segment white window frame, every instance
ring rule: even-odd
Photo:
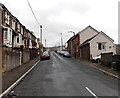
[[[20,32],[20,25],[21,24],[17,23],[17,31]]]
[[[10,16],[5,10],[5,23],[9,25],[10,25]]]
[[[12,18],[12,29],[15,30],[15,22]]]
[[[106,50],[106,44],[105,46],[106,43],[105,42],[101,42],[101,43],[98,43],[98,51],[99,50]],[[101,46],[99,46],[99,44],[101,44]]]
[[[18,35],[16,38],[16,43],[18,44],[20,42],[20,37]],[[19,42],[18,41],[19,39]]]
[[[7,29],[5,30],[4,31],[4,40],[8,40],[8,29]],[[6,33],[6,34],[5,35],[5,33]]]

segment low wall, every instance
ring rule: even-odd
[[[22,61],[24,61],[21,63],[25,63],[29,61],[30,59],[30,55],[29,51],[23,51]]]
[[[30,49],[30,59],[34,59],[34,58],[38,57],[38,50],[34,48],[32,49]]]
[[[3,61],[2,52],[2,47],[0,47],[0,69],[1,71],[3,67],[2,64],[3,66],[2,59]]]
[[[101,54],[101,63],[102,65],[111,66],[112,61],[113,57],[113,53],[111,52],[109,53],[107,53]]]
[[[106,65],[115,69],[120,70],[120,55],[113,55],[113,53],[105,53],[101,55],[101,63],[102,65]]]
[[[22,64],[26,63],[32,59],[36,58],[37,56],[38,58],[38,51],[34,49],[28,50],[30,49],[19,49],[21,48],[15,49],[16,48],[12,49],[14,48],[3,47],[1,51],[1,49],[0,47],[1,52],[0,50],[0,62],[1,66],[0,64],[1,69],[4,69],[4,71],[8,71],[12,69],[22,65]]]
[[[21,63],[20,58],[20,51],[18,51],[10,49],[4,48],[4,50],[3,55],[4,53],[3,59],[4,61],[3,66],[5,71],[7,71],[14,68],[18,67]]]

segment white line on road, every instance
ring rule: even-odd
[[[92,91],[87,87],[85,87],[95,98],[99,98],[95,95],[97,94],[92,93],[94,92]]]
[[[23,75],[14,83],[6,90],[1,94],[0,93],[0,98],[1,98],[5,95],[9,94],[10,91],[14,88],[15,88],[15,87],[27,74],[38,64],[40,60],[34,64],[27,72]]]

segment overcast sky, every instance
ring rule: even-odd
[[[113,39],[114,39],[115,43],[118,43],[118,1],[120,0],[29,0],[29,1],[36,16],[39,21],[39,23],[43,25],[43,44],[44,44],[46,38],[47,42],[47,46],[52,46],[59,45],[60,39],[60,33],[62,33],[63,43],[64,43],[74,34],[70,33],[66,33],[71,30],[77,33],[89,25],[91,25],[91,26],[99,31],[103,31],[104,32]],[[0,0],[0,2],[4,4],[12,14],[18,18],[22,24],[26,26],[29,30],[33,31],[38,38],[39,36],[39,27],[36,21],[33,16],[31,11],[28,5],[27,0]]]

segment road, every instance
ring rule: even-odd
[[[50,60],[46,60],[39,62],[35,68],[30,72],[18,86],[14,89],[16,95],[17,94],[19,96],[95,96],[92,98],[99,98],[96,96],[118,96],[118,80],[115,78],[105,74],[93,68],[88,65],[83,64],[81,61],[71,58],[69,58],[63,57],[53,52],[51,52],[51,58]]]

